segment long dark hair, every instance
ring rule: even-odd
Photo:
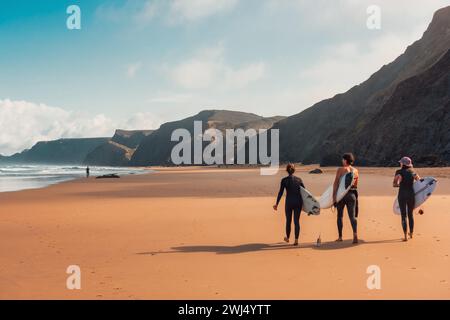
[[[343,158],[349,165],[353,165],[355,161],[355,158],[353,154],[351,153],[346,153],[342,156],[342,160]]]

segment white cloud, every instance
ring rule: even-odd
[[[147,112],[139,112],[141,113],[136,113],[132,115],[125,121],[119,124],[115,127],[127,130],[142,130],[157,129],[162,122],[160,118],[151,113]]]
[[[448,0],[429,0],[425,1],[419,0],[379,0],[375,1],[371,0],[336,0],[332,1],[326,0],[317,0],[313,1],[307,0],[265,0],[264,7],[267,12],[276,12],[280,10],[296,10],[302,18],[307,19],[308,25],[322,25],[328,28],[331,26],[338,28],[353,23],[359,23],[362,28],[366,26],[365,22],[368,16],[366,9],[372,5],[376,5],[381,8],[382,20],[388,17],[391,21],[390,25],[395,22],[401,23],[407,20],[423,20],[424,17],[431,17],[432,13],[441,7],[448,6]]]
[[[173,68],[169,70],[169,77],[179,86],[185,89],[216,89],[220,90],[237,89],[243,88],[250,84],[259,80],[264,77],[267,68],[263,62],[256,62],[247,64],[236,68],[231,66],[225,62],[223,46],[219,45],[214,47],[201,50],[191,58],[178,64]]]
[[[137,63],[133,63],[127,66],[126,75],[129,79],[134,78],[137,73],[142,67],[142,63],[140,62],[135,62]]]
[[[422,26],[413,31],[407,36],[400,36],[393,34],[387,34],[376,39],[372,42],[367,47],[357,43],[349,42],[326,48],[323,55],[318,59],[318,63],[300,71],[300,79],[307,83],[303,91],[310,92],[310,96],[314,98],[317,102],[321,100],[346,91],[352,87],[366,80],[384,65],[390,63],[403,53],[408,46],[416,40],[420,38],[421,34],[426,27]]]
[[[68,111],[55,107],[23,101],[14,101],[8,100],[0,100],[0,154],[9,155],[27,148],[29,148],[39,141],[52,140],[62,138],[101,137],[107,137],[111,136],[116,128],[131,129],[153,129],[159,124],[157,119],[152,114],[146,113],[141,113],[133,115],[128,119],[124,121],[114,121],[102,114],[91,116],[80,113]]]
[[[156,0],[158,1],[146,1],[140,9],[134,16],[135,20],[138,24],[145,24],[150,21],[153,20],[160,10],[160,1]]]
[[[228,12],[236,6],[239,0],[155,0],[139,1],[127,0],[124,4],[120,5],[114,4],[103,4],[98,7],[96,11],[96,16],[104,20],[114,22],[132,21],[139,26],[144,26],[155,19],[160,18],[170,24],[178,24],[188,22],[192,22],[224,12]]]
[[[171,3],[171,14],[173,19],[180,21],[192,21],[196,20],[217,14],[221,12],[225,12],[230,10],[234,8],[238,2],[238,0],[188,0],[190,1],[182,0],[173,0]]]

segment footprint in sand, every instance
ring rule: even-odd
[[[415,267],[411,267],[411,270],[417,270],[417,268]]]

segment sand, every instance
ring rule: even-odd
[[[400,217],[391,213],[396,191],[391,187],[394,168],[361,169],[359,229],[361,244],[351,245],[351,230],[348,217],[344,216],[344,243],[336,243],[336,214],[327,209],[318,217],[302,216],[301,244],[298,248],[282,243],[284,227],[283,204],[276,214],[272,208],[283,172],[276,176],[262,177],[256,169],[187,168],[181,169],[157,168],[155,173],[110,180],[81,179],[41,189],[0,194],[0,299],[7,299],[450,299],[450,169],[418,169],[421,176],[432,175],[439,179],[438,189],[424,207],[425,216],[416,215],[416,238],[406,243],[399,241],[402,235]],[[319,195],[333,179],[334,168],[327,169],[324,175],[308,175],[309,167],[303,167],[299,173],[306,185],[315,195]],[[81,267],[81,290],[66,289],[67,268],[70,264]],[[381,269],[381,290],[369,290],[367,286],[367,268],[373,264]],[[314,246],[320,233],[323,243],[321,247]]]

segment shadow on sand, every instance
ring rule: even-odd
[[[346,240],[342,242],[334,242],[336,241],[322,243],[321,246],[317,246],[316,243],[302,243],[298,246],[294,246],[291,244],[281,243],[269,244],[257,243],[245,244],[234,246],[209,246],[205,245],[193,246],[186,246],[172,247],[170,251],[141,252],[136,255],[155,255],[164,254],[187,253],[205,253],[228,254],[237,254],[264,251],[297,250],[308,248],[318,250],[337,250],[361,246],[362,245],[392,243],[397,243],[402,242],[401,239],[396,239],[376,241],[365,241],[360,239],[358,244],[353,244],[351,240]]]

